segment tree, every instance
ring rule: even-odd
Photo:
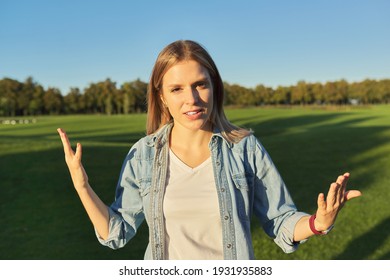
[[[103,105],[104,110],[103,110],[107,115],[111,115],[113,113],[114,109],[114,95],[115,97],[117,91],[116,84],[116,83],[111,81],[110,79],[106,79],[105,81],[98,84],[98,85],[101,89],[101,95],[100,95],[103,101],[104,107]]]
[[[231,85],[227,83],[224,83],[224,87],[226,98],[226,104],[229,105],[251,106],[255,105],[257,100],[256,101],[256,96],[254,91],[253,89],[249,89],[240,85],[236,84]]]
[[[51,114],[52,115],[57,115],[61,113],[63,105],[63,97],[59,89],[50,87],[45,93],[43,98],[44,102],[44,107],[47,113]]]
[[[126,114],[146,111],[146,97],[148,84],[139,79],[123,83],[118,90],[115,82],[109,79],[96,83],[92,83],[82,91],[78,88],[72,88],[66,96],[62,96],[60,91],[53,87],[46,90],[40,85],[34,81],[32,77],[28,77],[23,83],[6,77],[0,81],[0,116],[17,116],[24,115],[89,113]],[[260,84],[253,89],[236,84],[223,83],[225,94],[224,105],[253,106],[265,105],[302,104],[330,104],[339,105],[346,104],[355,98],[359,103],[368,104],[390,103],[390,79],[375,80],[369,79],[358,82],[349,83],[343,79],[338,81],[331,81],[324,83],[307,83],[301,80],[295,86],[278,86],[275,90]]]
[[[84,91],[83,97],[84,95],[85,111],[87,113],[96,113],[101,112],[100,109],[99,107],[98,109],[98,95],[99,93],[96,85],[97,84],[91,83]]]
[[[323,92],[323,85],[320,83],[318,82],[311,85],[311,90],[313,94],[313,98],[315,103],[319,104],[323,104],[325,101],[324,93]]]
[[[29,111],[29,104],[31,100],[32,100],[36,85],[32,77],[28,77],[25,81],[20,91],[18,92],[17,97],[17,110],[19,115],[24,115],[24,116],[28,115]]]
[[[134,108],[136,112],[145,112],[147,107],[146,104],[146,98],[148,86],[148,84],[144,82],[139,79],[137,79],[132,83],[135,90],[135,108]]]
[[[82,95],[79,89],[80,88],[74,87],[76,88],[71,88],[69,93],[64,97],[64,110],[65,112],[70,114],[79,113],[83,112],[85,108],[84,99],[83,101]]]
[[[348,103],[349,99],[349,86],[347,81],[343,79],[341,80],[336,82],[336,89],[335,100],[336,104],[340,104],[338,105],[344,104],[344,105]]]
[[[142,82],[139,78],[136,80],[131,82],[127,82],[122,85],[121,89],[123,100],[123,110],[124,114],[136,112],[146,112],[146,105],[147,83]]]
[[[308,90],[308,86],[305,81],[299,81],[296,86],[295,85],[292,89],[291,96],[291,103],[294,104],[309,104],[313,102],[313,98],[309,91]]]
[[[271,88],[260,84],[255,87],[254,92],[256,102],[255,105],[260,105],[271,104],[275,101],[273,101],[274,90]]]
[[[326,104],[335,104],[336,99],[335,98],[336,94],[337,94],[336,90],[337,90],[336,84],[333,82],[326,82],[323,88],[324,100]]]
[[[272,99],[272,104],[290,104],[291,100],[291,92],[292,92],[291,88],[288,87],[278,86],[276,90],[273,92]]]
[[[23,84],[15,80],[7,78],[0,80],[0,115],[5,116],[13,116],[17,115],[17,99],[18,93],[22,91]]]
[[[43,114],[44,110],[44,102],[43,100],[45,91],[43,87],[41,85],[37,85],[37,83],[33,89],[32,96],[32,97],[29,103],[29,107],[28,108],[29,114],[34,115],[39,115]]]

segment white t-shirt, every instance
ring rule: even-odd
[[[170,149],[169,156],[169,166],[167,178],[167,184],[164,198],[163,209],[165,219],[166,241],[166,253],[167,259],[180,259],[184,260],[195,259],[208,260],[223,259],[222,230],[218,198],[215,183],[211,158],[209,158],[197,167],[192,168],[183,163]]]

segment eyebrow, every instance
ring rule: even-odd
[[[209,83],[210,81],[210,79],[206,77],[202,77],[198,79],[193,83],[191,84],[193,85],[201,82],[205,82]],[[169,88],[179,87],[183,85],[182,84],[170,84],[166,86]]]

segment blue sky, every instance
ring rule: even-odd
[[[164,46],[177,39],[193,39],[204,45],[216,62],[224,81],[240,84],[247,87],[254,87],[259,84],[275,87],[279,85],[291,85],[300,80],[311,82],[323,82],[344,79],[351,82],[367,78],[376,79],[390,78],[390,1],[369,0],[341,1],[329,0],[317,1],[241,0],[237,1],[217,0],[178,1],[84,0],[0,0],[0,79],[7,77],[23,81],[29,76],[46,88],[50,86],[59,88],[65,95],[71,86],[83,89],[91,83],[111,78],[118,85],[139,78],[147,83],[157,54]]]

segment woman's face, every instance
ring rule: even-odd
[[[189,60],[180,62],[171,67],[164,75],[162,83],[162,102],[167,106],[170,113],[173,118],[175,127],[188,129],[193,131],[202,129],[203,130],[211,131],[211,124],[209,120],[213,105],[213,89],[211,79],[208,70],[197,62],[193,60]]]

